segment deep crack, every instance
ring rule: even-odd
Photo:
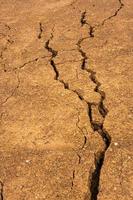
[[[104,101],[106,97],[105,92],[100,89],[101,85],[96,76],[96,72],[91,69],[88,69],[86,65],[88,59],[89,59],[86,54],[87,53],[83,51],[81,44],[85,39],[89,39],[89,37],[80,39],[79,40],[77,43],[78,50],[82,57],[81,69],[86,71],[89,75],[90,80],[97,86],[94,89],[94,91],[98,93],[100,96],[100,100],[98,104],[98,105],[94,102],[95,103],[86,102],[88,105],[88,114],[89,120],[91,124],[91,127],[93,131],[98,133],[102,138],[102,139],[104,142],[105,146],[103,150],[95,157],[95,168],[91,174],[90,177],[89,182],[89,186],[87,194],[88,194],[89,190],[91,194],[90,199],[88,195],[86,195],[85,200],[97,200],[97,198],[99,191],[100,176],[101,170],[103,165],[106,152],[111,142],[111,138],[108,132],[105,130],[104,125],[104,121],[108,111],[104,104]],[[103,120],[99,122],[95,121],[95,119],[93,119],[92,105],[94,106],[98,106],[98,111],[101,116],[102,116]],[[90,37],[94,37],[94,27],[90,26],[89,27],[89,35]],[[81,17],[81,21],[84,19],[84,24],[88,24],[85,19],[85,14],[83,15],[82,13]]]
[[[50,42],[53,38],[53,34],[52,33],[50,39],[47,40],[45,44],[45,47],[48,51],[49,52],[51,53],[50,63],[55,73],[55,80],[59,80],[60,82],[59,78],[59,74],[58,70],[54,61],[54,58],[58,55],[58,51],[57,51],[50,47]]]
[[[122,0],[118,0],[120,4],[119,8],[115,11],[115,13],[107,18],[106,18],[98,25],[93,26],[89,25],[86,19],[86,11],[83,12],[80,20],[81,26],[88,25],[89,27],[89,37],[84,38],[80,39],[77,44],[78,50],[82,57],[81,69],[85,71],[89,74],[90,79],[96,86],[93,91],[97,92],[100,96],[100,101],[98,102],[98,110],[100,114],[104,120],[102,122],[98,122],[93,119],[92,105],[97,105],[96,103],[91,103],[86,101],[83,96],[78,93],[78,91],[70,89],[69,84],[69,83],[64,82],[66,81],[60,79],[60,74],[57,66],[54,60],[54,58],[58,55],[58,51],[54,50],[50,45],[50,41],[54,38],[52,33],[50,39],[46,41],[45,46],[46,49],[51,53],[50,64],[52,67],[55,73],[55,80],[56,80],[63,84],[64,88],[69,90],[75,93],[81,101],[85,101],[88,106],[88,117],[91,124],[91,127],[94,132],[98,132],[98,133],[102,138],[104,142],[105,146],[103,150],[97,154],[95,156],[95,168],[91,174],[90,177],[89,189],[91,193],[91,197],[90,200],[97,200],[97,198],[99,191],[100,175],[101,171],[104,161],[106,152],[109,147],[111,142],[111,138],[108,132],[105,130],[104,125],[104,121],[108,113],[108,110],[104,104],[104,103],[106,96],[105,92],[100,89],[101,85],[96,76],[96,72],[92,70],[87,68],[87,60],[89,59],[86,54],[87,53],[83,51],[81,44],[84,40],[84,39],[88,39],[90,37],[93,38],[96,27],[101,26],[103,26],[106,22],[107,21],[118,15],[119,11],[123,8],[124,4],[123,5]],[[4,200],[3,189],[4,185],[0,180],[0,200]],[[19,87],[20,83],[19,76],[18,79],[18,83],[14,90],[13,90],[11,96],[7,97],[3,104],[7,102],[9,98],[11,98],[14,94],[17,88]],[[38,35],[38,39],[41,39],[42,35],[43,29],[41,22],[39,24],[40,31]],[[38,60],[38,58],[23,64],[20,68],[22,68],[29,63],[34,62]],[[2,60],[3,58],[3,53],[7,48],[8,44],[1,53],[0,56]],[[84,136],[84,143],[82,149],[86,144],[87,138],[88,137]],[[75,169],[73,172],[73,176],[72,187],[73,187],[75,175]],[[8,38],[7,43],[12,44],[12,43]],[[79,158],[79,164],[81,160],[81,159],[80,155]]]
[[[64,80],[60,79],[60,74],[58,70],[57,65],[55,63],[54,58],[58,55],[58,51],[54,50],[50,45],[50,41],[53,39],[53,35],[51,32],[51,36],[50,39],[47,40],[45,44],[45,47],[48,51],[49,52],[51,53],[51,57],[49,61],[51,66],[52,66],[53,71],[55,72],[55,76],[54,79],[58,81],[62,84],[63,84],[64,89],[67,89],[76,94],[80,100],[84,100],[85,99],[81,96],[83,95],[80,95],[78,91],[70,89],[69,83],[65,82]]]
[[[96,156],[95,161],[95,170],[91,173],[90,177],[89,187],[88,189],[91,193],[91,197],[92,198],[88,199],[88,196],[86,200],[97,200],[97,196],[99,192],[99,185],[100,175],[104,160],[106,151],[108,148],[111,142],[111,138],[106,130],[105,131],[104,125],[104,121],[106,116],[108,112],[108,111],[104,104],[104,101],[106,97],[105,93],[100,88],[101,84],[98,80],[96,76],[96,72],[92,70],[87,68],[86,66],[88,58],[86,54],[83,50],[81,46],[81,44],[86,38],[79,39],[77,43],[77,47],[82,57],[81,68],[82,70],[86,71],[89,75],[90,80],[97,86],[93,90],[98,93],[100,96],[100,101],[97,103],[91,103],[85,100],[83,96],[79,94],[79,92],[75,90],[70,89],[69,84],[65,82],[66,81],[60,79],[60,74],[58,70],[57,66],[54,61],[54,58],[58,55],[58,51],[54,50],[50,45],[50,41],[54,38],[52,33],[50,39],[47,40],[45,44],[45,48],[51,53],[51,57],[49,61],[55,73],[55,80],[56,80],[63,84],[64,88],[69,90],[75,93],[81,101],[83,101],[87,104],[88,108],[88,116],[91,126],[92,130],[100,135],[104,142],[105,146],[103,150]],[[96,122],[93,118],[92,105],[98,107],[98,110],[103,119],[103,121],[101,122]],[[85,146],[87,138],[85,136],[83,147]],[[82,20],[80,21],[84,21],[84,19],[83,15],[81,16]]]

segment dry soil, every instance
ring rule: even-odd
[[[132,134],[133,110],[132,106],[133,84],[133,72],[132,68],[133,60],[133,0],[127,0],[40,0],[0,0],[0,200],[114,200],[133,200],[133,138]]]

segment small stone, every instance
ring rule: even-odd
[[[32,162],[29,160],[24,161],[27,163],[28,163]]]

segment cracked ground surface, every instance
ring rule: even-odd
[[[133,85],[132,80],[132,47],[133,4],[132,0],[105,0],[101,1],[97,0],[51,0],[47,1],[43,0],[19,0],[0,0],[0,93],[0,200],[32,200],[36,199],[41,200],[71,200],[129,200],[133,199],[133,163],[132,116],[133,112],[132,103],[132,89]]]

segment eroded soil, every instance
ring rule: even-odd
[[[0,105],[0,200],[32,200],[36,199],[41,200],[54,200],[58,199],[63,200],[129,200],[133,199],[133,162],[132,158],[133,154],[132,123],[132,89],[133,85],[132,80],[132,48],[133,36],[132,32],[133,18],[133,4],[132,0],[105,0],[101,1],[97,0],[48,0],[28,0],[0,0]]]

